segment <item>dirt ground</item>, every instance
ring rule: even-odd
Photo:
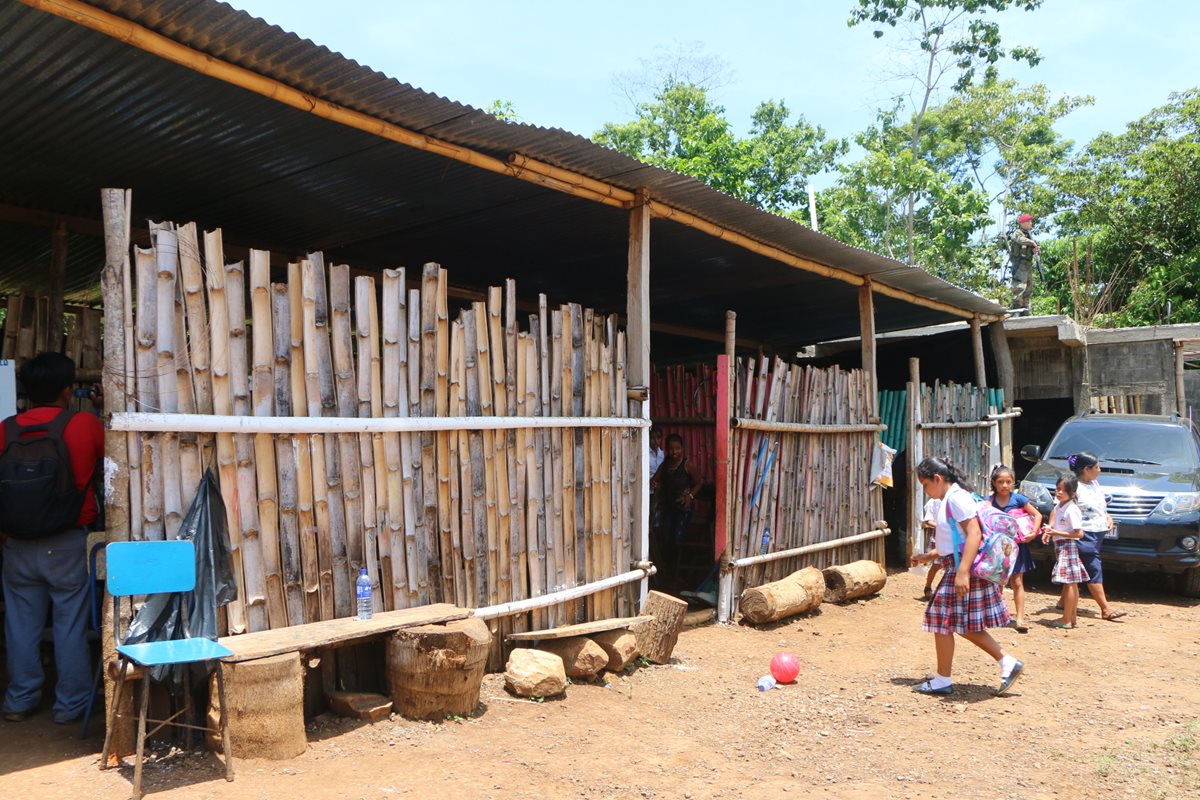
[[[588,798],[778,798],[785,795],[825,798],[1086,798],[1200,798],[1200,603],[1172,597],[1147,578],[1110,576],[1109,596],[1130,614],[1123,622],[1104,622],[1085,600],[1079,629],[1063,632],[1036,624],[1054,619],[1052,588],[1045,582],[1031,594],[1032,632],[999,631],[1004,646],[1027,663],[1027,671],[1009,697],[993,697],[999,669],[987,657],[961,640],[956,663],[956,695],[945,699],[917,696],[909,688],[933,667],[932,637],[920,633],[919,575],[895,573],[881,596],[762,629],[708,625],[683,632],[671,665],[642,668],[602,685],[571,685],[564,699],[539,703],[509,697],[498,675],[487,676],[477,717],[435,724],[392,719],[371,725],[324,716],[310,723],[308,752],[289,762],[237,761],[235,783],[224,783],[218,760],[209,753],[176,754],[146,768],[146,792],[164,798]],[[132,770],[98,772],[99,734],[83,743],[42,714],[25,722],[0,724],[0,798],[122,798],[129,794]],[[754,686],[780,648],[796,652],[803,668],[796,684],[761,694]]]

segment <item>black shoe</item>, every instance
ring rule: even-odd
[[[3,712],[3,717],[5,721],[12,722],[21,722],[27,720],[33,713],[32,709],[29,711],[7,711]]]
[[[1023,671],[1024,665],[1022,661],[1017,661],[1012,670],[1007,677],[1003,677],[1001,684],[996,694],[997,696],[1002,695],[1008,691],[1016,682]]]

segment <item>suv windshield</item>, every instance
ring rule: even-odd
[[[1066,423],[1060,430],[1048,449],[1050,459],[1065,459],[1071,454],[1086,450],[1097,454],[1101,461],[1140,464],[1168,465],[1191,469],[1196,467],[1196,456],[1189,431],[1182,427],[1153,424],[1098,422],[1085,420]]]

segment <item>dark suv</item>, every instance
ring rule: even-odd
[[[1050,511],[1057,475],[1068,471],[1066,460],[1073,453],[1087,450],[1099,456],[1102,471],[1098,479],[1107,496],[1109,514],[1118,522],[1117,538],[1105,540],[1102,550],[1104,567],[1138,571],[1162,571],[1176,576],[1178,590],[1188,597],[1200,597],[1200,436],[1191,421],[1177,416],[1107,414],[1088,412],[1067,420],[1055,434],[1043,458],[1038,445],[1027,445],[1021,449],[1022,458],[1037,463],[1021,483],[1020,489],[1045,515]]]

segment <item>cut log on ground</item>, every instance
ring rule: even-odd
[[[609,664],[609,658],[604,649],[597,643],[587,637],[572,637],[564,639],[550,640],[540,644],[539,649],[555,654],[562,659],[566,675],[574,679],[591,680]]]
[[[637,637],[633,631],[627,630],[614,630],[596,634],[590,638],[605,652],[607,659],[606,669],[615,672],[620,672],[638,656]]]
[[[300,653],[294,652],[264,658],[223,665],[224,672],[231,752],[234,757],[279,760],[294,758],[304,753],[307,745],[303,708],[304,692]],[[217,729],[218,705],[215,674],[210,680],[210,695],[208,722],[210,729]],[[207,744],[211,750],[221,749],[220,736],[209,732]]]
[[[809,567],[793,573],[781,580],[745,590],[742,594],[739,607],[744,620],[752,624],[762,624],[776,621],[815,609],[823,601],[825,590],[824,578],[819,570]]]
[[[393,710],[393,702],[391,698],[376,693],[337,691],[329,692],[328,699],[330,710],[340,716],[374,722],[388,718]]]
[[[491,638],[487,625],[482,620],[466,619],[442,625],[420,626],[397,631],[388,642],[387,665],[389,687],[395,711],[407,717],[424,720],[442,720],[449,716],[466,716],[476,711]]]
[[[829,567],[822,571],[825,584],[825,601],[839,603],[875,594],[882,590],[887,580],[887,573],[881,565],[871,560],[860,560],[849,564]]]
[[[637,641],[637,649],[639,653],[653,663],[668,664],[688,609],[685,601],[657,591],[650,591],[641,611],[642,615],[650,615],[655,619],[639,624],[634,630]]]
[[[518,697],[549,697],[561,694],[566,690],[566,674],[562,659],[555,654],[540,650],[527,648],[518,648],[513,650],[506,665],[505,680],[506,689]]]

